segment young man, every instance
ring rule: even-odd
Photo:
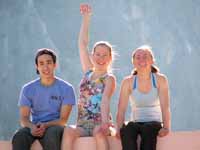
[[[55,76],[54,72],[56,68],[56,53],[49,49],[44,48],[38,50],[35,58],[36,70],[40,77],[37,79],[28,83],[22,88],[18,104],[20,108],[20,121],[22,128],[17,131],[14,135],[12,140],[12,144],[13,150],[29,150],[33,142],[38,139],[42,146],[44,150],[60,150],[61,141],[64,127],[69,117],[72,107],[75,103],[75,97],[73,88],[70,84]]]

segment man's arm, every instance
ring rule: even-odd
[[[21,106],[20,109],[20,123],[22,127],[26,127],[30,128],[31,132],[32,135],[35,136],[39,136],[39,137],[43,135],[44,131],[44,128],[38,128],[37,125],[33,124],[30,120],[29,117],[30,119],[30,108],[27,106]]]
[[[75,95],[73,87],[71,85],[70,87],[66,86],[64,97],[64,101],[63,99],[62,104],[60,111],[60,117],[58,119],[47,122],[40,124],[40,125],[46,129],[47,128],[51,126],[57,126],[55,125],[61,126],[65,126],[65,125],[67,122],[69,118],[70,112],[71,114],[72,107],[75,103]]]
[[[31,128],[35,125],[33,124],[32,123],[29,118],[30,118],[30,108],[27,106],[21,106],[20,109],[20,123],[22,127],[26,127]]]
[[[60,118],[57,120],[51,121],[44,123],[45,128],[56,125],[64,126],[68,120],[70,114],[72,109],[72,105],[63,105],[61,108],[60,114]]]

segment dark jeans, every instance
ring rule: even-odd
[[[161,128],[161,124],[162,123],[153,121],[154,122],[130,122],[126,125],[123,125],[123,126],[120,130],[121,141],[123,150],[138,150],[137,142],[137,138],[139,134],[141,137],[140,150],[156,150],[157,137],[158,133],[158,132]]]
[[[43,148],[43,150],[60,150],[61,148],[61,142],[64,129],[64,127],[60,126],[52,126],[48,128],[47,128],[45,132],[43,137],[39,138],[32,135],[29,128],[22,128],[17,131],[14,135],[12,139],[12,149],[15,150],[30,150],[32,144],[35,140],[39,140]]]

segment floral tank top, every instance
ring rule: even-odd
[[[102,95],[104,91],[105,85],[104,81],[108,74],[105,74],[99,78],[98,78],[95,80],[91,80],[91,75],[92,77],[93,71],[91,70],[87,72],[83,78],[80,83],[80,89],[79,93],[80,95],[78,101],[78,117],[77,124],[79,125],[88,124],[86,123],[100,124],[101,122],[101,110],[100,106],[101,106]]]

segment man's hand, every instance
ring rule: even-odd
[[[38,137],[42,137],[44,135],[46,128],[46,127],[44,123],[39,123],[37,124],[32,126],[31,129],[31,134],[34,136]]]

